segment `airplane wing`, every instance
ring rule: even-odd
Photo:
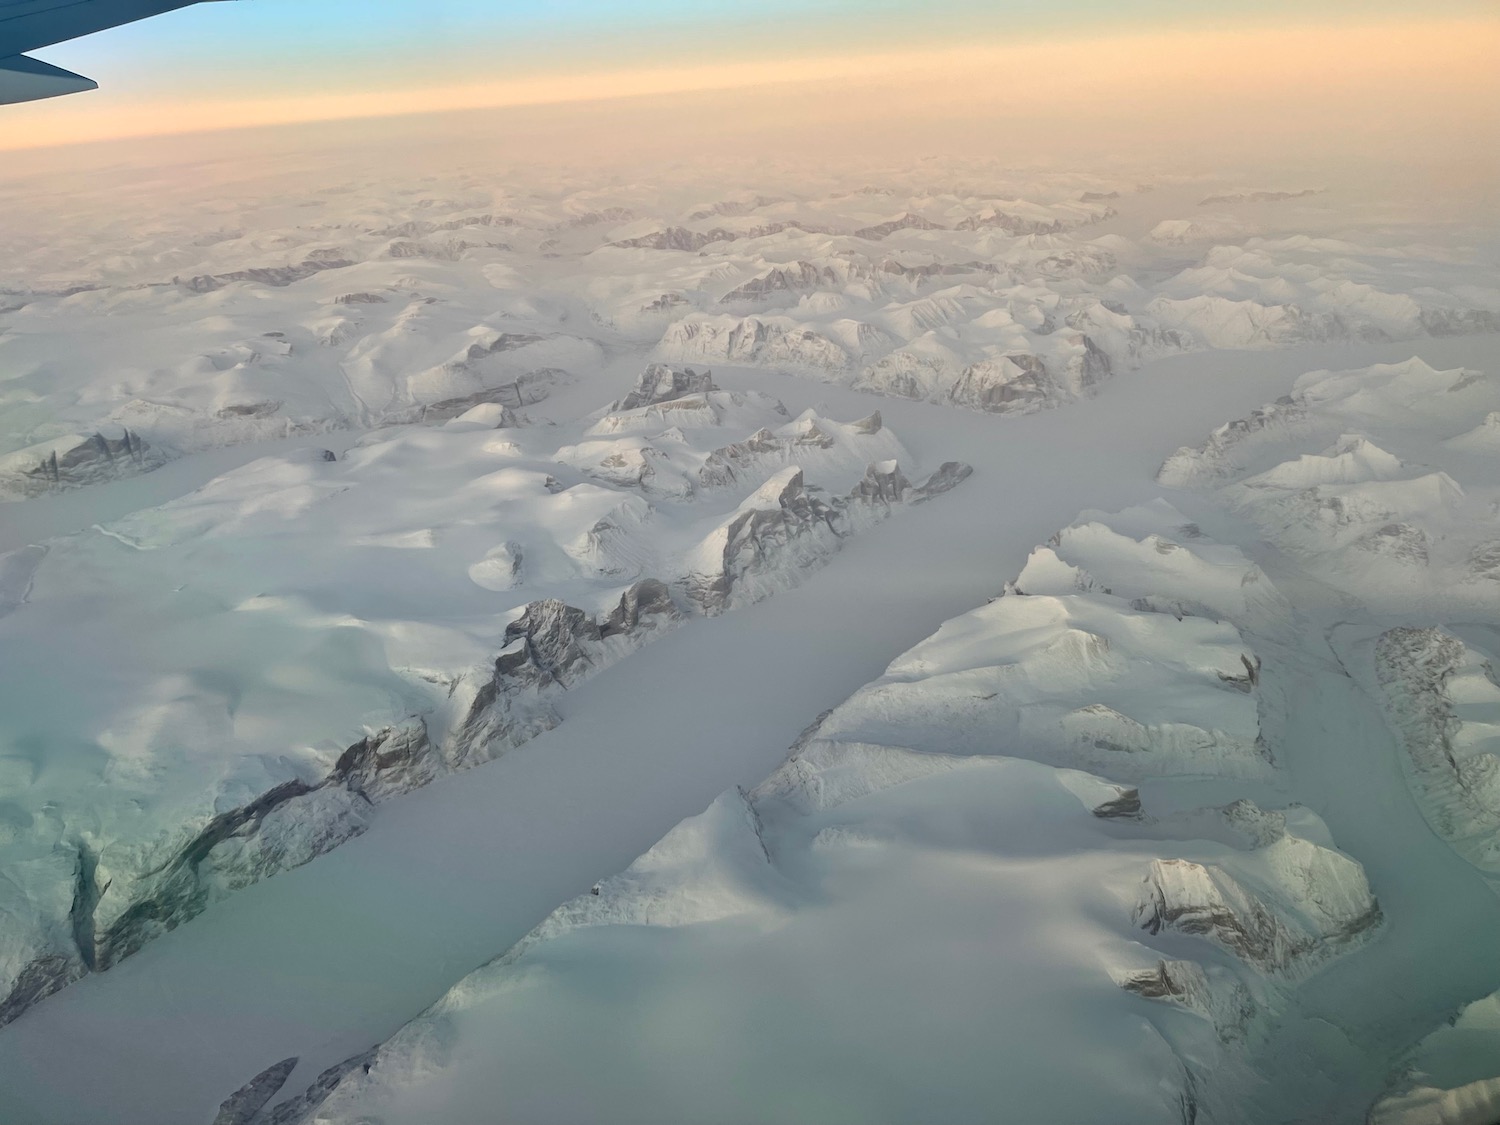
[[[98,88],[90,79],[26,56],[26,52],[190,5],[200,0],[0,0],[0,104],[23,102]]]

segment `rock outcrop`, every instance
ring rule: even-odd
[[[719,390],[713,382],[711,370],[699,372],[690,367],[678,368],[665,364],[658,363],[649,365],[638,379],[632,391],[609,407],[611,412],[628,411],[689,396]]]
[[[87,434],[73,434],[43,442],[0,457],[0,499],[24,499],[150,471],[171,460],[174,455],[163,449],[150,445],[130,429],[120,427]]]
[[[1500,686],[1490,659],[1443,628],[1400,627],[1384,633],[1376,643],[1374,657],[1384,714],[1403,752],[1409,781],[1422,811],[1434,831],[1468,861],[1490,876],[1500,875],[1500,743],[1489,715],[1500,707]]]
[[[260,1111],[281,1089],[299,1061],[298,1057],[291,1057],[269,1067],[222,1103],[212,1125],[250,1125]]]

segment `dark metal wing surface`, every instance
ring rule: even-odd
[[[0,104],[24,102],[97,88],[94,81],[24,55],[23,53],[190,5],[200,0],[0,0]]]

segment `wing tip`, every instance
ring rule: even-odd
[[[25,55],[14,55],[0,59],[0,105],[21,103],[98,89],[98,84],[93,80]]]

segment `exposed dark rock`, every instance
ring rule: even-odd
[[[686,297],[679,293],[673,292],[662,294],[641,308],[641,312],[646,313],[666,312],[674,308],[685,306],[691,303]]]
[[[729,607],[732,591],[746,576],[779,564],[792,544],[824,535],[837,539],[843,534],[838,527],[838,510],[810,494],[800,469],[786,475],[774,497],[764,490],[748,503],[760,501],[764,505],[741,511],[718,533],[723,544],[713,572],[691,574],[687,581],[688,598],[707,614],[719,614]]]
[[[1244,675],[1236,675],[1220,671],[1216,673],[1220,681],[1233,686],[1246,693],[1250,693],[1260,684],[1261,658],[1257,655],[1253,661],[1249,655],[1241,654],[1240,659],[1245,671]],[[1189,615],[1184,612],[1180,612],[1176,615],[1180,618]]]
[[[279,1103],[274,1108],[251,1119],[250,1125],[301,1125],[312,1120],[312,1115],[331,1094],[345,1077],[357,1070],[363,1069],[366,1074],[377,1057],[378,1048],[371,1049],[326,1069],[303,1093]]]
[[[1264,972],[1279,971],[1319,947],[1345,943],[1379,924],[1383,913],[1373,897],[1364,910],[1345,919],[1325,933],[1290,930],[1264,901],[1252,894],[1223,871],[1180,859],[1154,861],[1146,882],[1147,894],[1136,908],[1136,923],[1151,935],[1167,930],[1208,938]]]
[[[1149,999],[1169,999],[1186,1000],[1196,989],[1202,976],[1202,968],[1191,962],[1161,960],[1154,969],[1138,971],[1127,977],[1121,985],[1125,990]]]
[[[465,396],[437,401],[420,408],[419,420],[423,422],[438,422],[457,417],[478,405],[495,403],[514,409],[536,404],[547,398],[552,384],[564,373],[556,369],[546,368],[521,375],[515,380]]]
[[[440,772],[424,724],[420,722],[398,728],[388,728],[354,743],[340,756],[326,784],[341,786],[374,802],[424,785]]]
[[[59,490],[72,488],[149,471],[171,459],[171,455],[150,445],[127,427],[107,434],[102,432],[76,435],[20,451],[5,458],[0,470],[0,492],[13,491],[28,498]]]
[[[1420,315],[1422,327],[1430,336],[1443,336],[1500,332],[1500,314],[1490,310],[1433,308],[1423,310]]]
[[[818,267],[809,262],[799,261],[788,266],[776,268],[765,274],[747,281],[722,297],[719,303],[724,304],[751,301],[760,301],[779,293],[790,293],[817,288],[825,284],[836,284],[839,279],[832,267]]]
[[[600,627],[590,614],[556,599],[546,599],[528,604],[520,617],[508,626],[505,633],[506,648],[495,662],[496,678],[508,684],[544,688],[554,683],[566,687],[586,673],[595,663],[590,651],[602,638]]]
[[[214,275],[199,275],[185,281],[175,277],[172,283],[181,285],[191,292],[202,293],[212,292],[234,282],[249,282],[274,287],[285,287],[324,271],[345,268],[356,264],[351,260],[340,257],[312,257],[298,265],[249,269]]]
[[[924,484],[917,488],[912,498],[913,503],[925,502],[952,489],[966,480],[973,474],[973,467],[965,463],[949,461],[942,464],[937,471],[932,474]]]
[[[855,486],[850,495],[851,501],[889,506],[903,501],[912,487],[895,460],[874,463],[868,467],[864,476]]]
[[[660,616],[675,620],[680,615],[665,584],[655,579],[647,579],[636,583],[625,592],[619,604],[601,623],[601,635],[607,637],[632,633],[640,627],[643,619]]]
[[[635,217],[635,213],[626,208],[615,206],[585,213],[569,219],[566,225],[575,228],[585,228],[608,223],[619,223],[632,221]]]
[[[320,821],[311,836],[293,841],[260,832],[263,821],[279,809],[324,787],[293,780],[278,785],[242,807],[215,816],[183,848],[140,883],[141,895],[94,935],[94,968],[104,971],[157,936],[198,915],[209,905],[221,884],[231,889],[251,884],[268,875],[300,865],[364,831],[366,825],[362,818],[347,815]],[[239,845],[229,866],[221,870],[216,850],[232,841]],[[101,898],[108,888],[99,888]]]
[[[1014,235],[1049,234],[1060,233],[1067,229],[1067,225],[1061,220],[1044,221],[1025,219],[999,210],[989,210],[980,214],[972,216],[960,222],[956,229],[963,231],[974,231],[986,229],[998,229]]]
[[[1500,581],[1500,541],[1488,541],[1475,545],[1466,564],[1470,577]]]
[[[18,1017],[31,1006],[84,976],[88,970],[79,959],[55,952],[34,959],[21,971],[9,993],[0,1002],[0,1026],[4,1026]]]
[[[612,246],[620,248],[637,248],[697,252],[715,243],[759,238],[781,233],[788,230],[799,230],[811,233],[832,233],[791,221],[784,221],[751,228],[739,232],[717,228],[706,231],[696,231],[680,226],[669,227],[651,234],[614,242]]]
[[[212,1125],[248,1125],[272,1097],[281,1089],[299,1061],[298,1057],[291,1057],[275,1064],[262,1072],[222,1103]]]
[[[755,465],[760,458],[783,450],[783,442],[770,429],[762,428],[743,441],[729,444],[710,453],[699,472],[699,484],[706,488],[725,487],[737,481],[741,473]]]
[[[1005,356],[997,361],[988,361],[972,365],[965,369],[948,394],[954,403],[994,412],[1012,411],[1019,405],[1041,402],[1049,396],[1052,381],[1044,361],[1038,356],[1018,353]]]
[[[945,228],[909,211],[896,219],[855,231],[853,237],[870,240],[881,240],[899,231],[907,229],[930,230],[941,230]]]
[[[1118,796],[1095,807],[1092,811],[1093,815],[1102,819],[1139,819],[1142,813],[1142,805],[1138,788],[1122,788]]]
[[[611,406],[610,411],[625,411],[674,400],[693,394],[701,394],[717,390],[710,371],[699,372],[690,367],[678,368],[665,364],[657,363],[648,366],[638,379],[632,391]]]
[[[1201,200],[1199,205],[1203,206],[1246,203],[1258,203],[1290,200],[1320,194],[1324,189],[1305,189],[1297,191],[1259,191],[1211,195]]]

